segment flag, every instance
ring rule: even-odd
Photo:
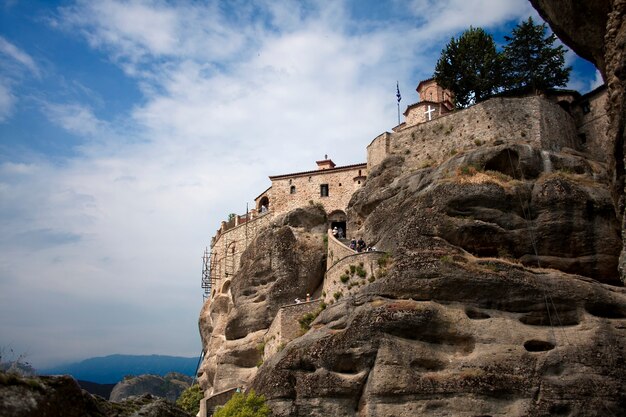
[[[398,104],[401,100],[401,95],[399,89],[399,85],[397,81],[397,91],[396,95]]]

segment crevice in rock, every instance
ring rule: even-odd
[[[480,320],[487,319],[491,317],[490,315],[479,310],[472,308],[466,308],[465,311],[465,315],[466,313],[467,317],[473,320]]]
[[[545,308],[538,311],[532,311],[519,318],[519,321],[524,324],[534,326],[550,326],[554,327],[563,326],[571,326],[578,325],[580,322],[578,315],[578,311],[576,309],[562,310],[555,310],[551,307],[549,314]]]
[[[425,371],[440,371],[446,368],[446,366],[444,362],[438,359],[434,358],[429,358],[422,357],[414,359],[410,363],[410,367],[419,369]]]
[[[585,310],[590,314],[596,317],[614,319],[619,319],[626,318],[626,312],[619,305],[601,302],[595,302],[591,303],[587,303],[585,306]]]
[[[527,351],[532,352],[541,352],[548,351],[554,349],[555,345],[551,342],[539,340],[529,340],[524,343],[524,347]]]
[[[519,154],[515,150],[507,149],[503,149],[503,150],[490,159],[485,162],[484,169],[487,170],[500,172],[506,175],[519,180],[521,179],[519,164]]]

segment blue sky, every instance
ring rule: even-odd
[[[430,76],[442,47],[470,25],[484,27],[499,43],[515,24],[531,15],[540,20],[526,0],[298,1],[28,1],[12,0],[0,4],[0,346],[24,353],[36,367],[110,353],[198,355],[201,348],[196,324],[202,300],[200,285],[202,252],[222,220],[231,212],[243,213],[248,202],[270,185],[267,176],[315,168],[314,161],[327,154],[339,165],[363,162],[367,143],[396,124],[395,85],[399,81],[404,106],[416,101],[415,85]],[[569,52],[566,59],[574,68],[569,87],[585,93],[602,82],[592,65]]]

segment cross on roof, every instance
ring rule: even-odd
[[[432,115],[431,115],[436,109],[430,107],[432,106],[428,105],[428,110],[423,113],[428,115],[428,121],[431,121],[432,119]]]

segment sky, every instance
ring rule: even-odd
[[[513,27],[529,16],[542,21],[526,0],[367,0],[285,1],[281,0],[179,1],[40,1],[0,0],[0,347],[21,353],[37,368],[113,353],[197,356],[202,352],[197,323],[202,301],[201,276],[203,251],[223,219],[233,212],[241,214],[270,183],[268,176],[315,169],[315,162],[327,154],[339,165],[365,162],[365,148],[373,138],[397,125],[396,81],[402,94],[401,110],[418,100],[415,88],[419,81],[430,77],[443,46],[470,26],[485,28],[500,46]],[[574,69],[568,87],[584,93],[603,83],[594,67],[570,51],[565,58]]]

